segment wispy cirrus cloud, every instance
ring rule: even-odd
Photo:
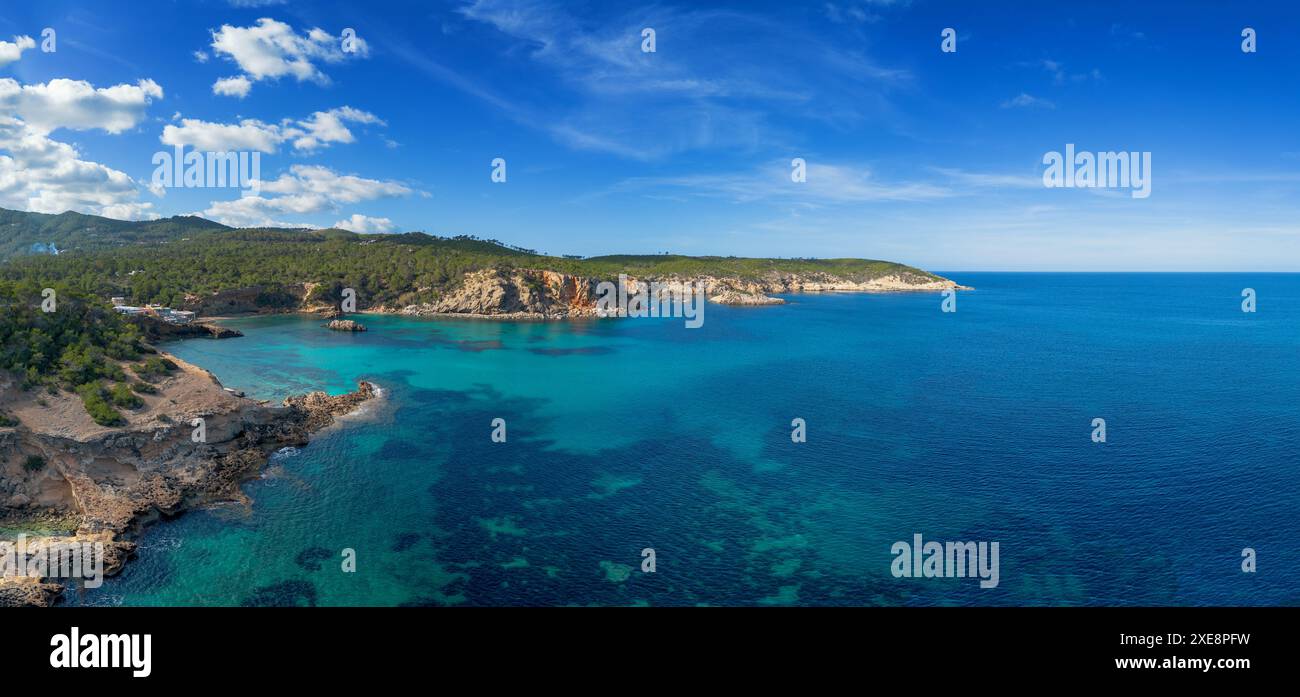
[[[637,194],[686,198],[714,198],[740,204],[765,203],[813,208],[831,206],[884,202],[915,202],[946,198],[956,195],[955,191],[938,183],[922,181],[902,181],[882,178],[867,165],[808,162],[806,166],[806,180],[798,182],[792,180],[790,162],[775,161],[748,171],[725,173],[699,173],[659,177],[636,177],[626,179],[600,194]]]
[[[883,10],[906,7],[911,4],[911,0],[851,0],[847,2],[826,2],[822,7],[822,11],[825,17],[836,24],[855,24],[880,22],[884,17]]]
[[[724,148],[747,150],[769,147],[785,137],[787,119],[817,119],[861,123],[879,115],[888,92],[911,81],[908,71],[882,66],[863,53],[830,46],[807,30],[797,29],[762,16],[727,10],[687,10],[659,7],[633,11],[595,23],[559,5],[537,1],[476,0],[460,7],[462,33],[490,40],[501,49],[484,56],[483,65],[454,66],[434,60],[425,50],[397,39],[384,41],[392,51],[427,74],[486,101],[516,122],[539,128],[567,147],[650,161],[684,151]],[[494,70],[530,74],[526,89],[493,81]],[[656,31],[657,51],[642,52],[642,28]],[[784,47],[779,54],[764,48],[775,43]],[[746,61],[729,60],[728,55],[746,55]],[[541,98],[540,90],[563,99]]]
[[[1097,82],[1103,82],[1105,78],[1099,69],[1095,68],[1083,71],[1069,71],[1062,62],[1050,59],[1045,59],[1037,61],[1019,64],[1022,66],[1039,68],[1047,73],[1051,77],[1054,84],[1063,85],[1070,83]]]
[[[1016,96],[1006,100],[1001,103],[1001,107],[1005,109],[1014,108],[1032,108],[1055,109],[1055,104],[1051,101],[1046,99],[1033,96],[1026,93],[1022,92]]]

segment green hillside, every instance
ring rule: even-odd
[[[364,306],[428,302],[459,283],[466,272],[492,267],[542,269],[606,279],[624,273],[644,277],[672,275],[756,278],[772,272],[825,273],[859,281],[899,272],[933,279],[933,274],[891,262],[856,259],[775,259],[665,255],[625,255],[584,258],[546,256],[497,242],[469,237],[439,237],[418,233],[383,235],[331,230],[234,229],[196,218],[174,218],[163,221],[133,223],[73,214],[22,219],[29,214],[0,211],[0,220],[16,220],[19,228],[61,232],[69,250],[57,255],[21,254],[0,265],[0,279],[48,284],[59,283],[93,296],[123,295],[136,304],[154,302],[175,306],[185,305],[185,296],[252,288],[260,292],[257,303],[264,307],[291,306],[298,301],[283,290],[307,283],[323,283],[322,292],[341,287],[356,288]],[[3,249],[23,246],[2,233]]]
[[[127,245],[148,245],[169,242],[197,232],[230,229],[223,225],[197,217],[179,216],[162,220],[140,222],[122,221],[68,211],[57,215],[22,212],[0,208],[0,261],[32,253],[33,245],[55,246],[60,251],[94,251]]]

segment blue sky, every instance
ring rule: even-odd
[[[232,0],[109,2],[47,0],[0,5],[0,206],[48,212],[72,209],[135,218],[195,213],[234,224],[345,225],[359,230],[473,234],[557,254],[656,253],[872,257],[943,270],[1300,270],[1300,12],[1281,2],[986,3],[891,0],[701,3],[439,1],[287,2]],[[252,198],[232,189],[151,188],[154,154],[177,143],[204,149],[260,150],[264,188]],[[1151,196],[1137,200],[1124,190],[1045,188],[1043,155],[1069,143],[1085,151],[1151,151]],[[1241,52],[1243,27],[1257,30],[1258,52]],[[791,182],[791,159],[807,160],[807,182]],[[941,30],[957,31],[957,52],[941,52]],[[507,162],[507,182],[491,182],[491,160]],[[342,51],[340,36],[350,27],[360,39],[352,53]],[[641,51],[644,27],[656,31],[656,52]],[[55,52],[43,52],[41,31],[55,29]]]

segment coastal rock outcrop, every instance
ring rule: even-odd
[[[719,304],[728,305],[753,306],[781,304],[785,303],[784,299],[770,297],[760,293],[748,293],[729,288],[727,288],[708,296],[709,301]]]
[[[340,395],[330,395],[323,391],[316,391],[303,395],[286,398],[282,405],[304,416],[303,425],[309,431],[319,430],[333,423],[335,418],[355,411],[363,403],[377,396],[378,388],[372,383],[359,380],[357,390]]]
[[[435,303],[407,306],[399,312],[414,316],[448,314],[483,317],[558,319],[568,317],[596,316],[595,286],[598,280],[545,270],[491,268],[467,273],[459,286]]]
[[[435,302],[380,309],[415,316],[453,315],[502,319],[562,319],[600,316],[597,310],[597,289],[600,282],[618,280],[578,276],[546,270],[491,268],[467,273],[458,286]],[[636,293],[643,284],[660,283],[680,289],[684,283],[703,288],[710,302],[729,305],[773,305],[785,303],[783,299],[769,297],[773,294],[816,292],[885,292],[970,290],[948,279],[920,272],[900,271],[874,277],[850,278],[819,272],[801,274],[774,271],[751,278],[703,276],[626,277],[628,293]]]
[[[363,325],[353,320],[339,319],[334,319],[325,325],[328,329],[336,331],[353,332],[364,332],[368,329]]]
[[[11,378],[0,376],[0,400],[17,419],[19,425],[0,428],[0,526],[17,529],[61,530],[68,534],[28,537],[28,545],[82,539],[102,542],[106,551],[105,574],[116,572],[135,549],[129,538],[143,525],[194,506],[219,501],[248,502],[239,485],[257,475],[270,453],[285,446],[305,446],[311,434],[379,394],[375,385],[361,380],[355,392],[334,396],[319,392],[288,399],[278,406],[242,398],[224,389],[208,372],[167,355],[179,368],[156,384],[157,394],[141,395],[145,406],[125,414],[126,426],[108,429],[93,422],[75,395],[25,392]],[[55,601],[63,588],[55,580],[12,575],[0,579],[0,604],[44,605]],[[37,455],[40,468],[24,465]]]
[[[147,341],[154,342],[165,340],[187,338],[215,338],[220,339],[227,338],[242,337],[243,333],[237,330],[222,326],[209,322],[194,322],[187,324],[175,324],[144,315],[129,317],[129,321],[140,327],[142,334]]]

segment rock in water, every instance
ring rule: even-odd
[[[359,332],[367,331],[365,326],[352,320],[335,319],[328,323],[326,327],[332,330],[338,331]]]

